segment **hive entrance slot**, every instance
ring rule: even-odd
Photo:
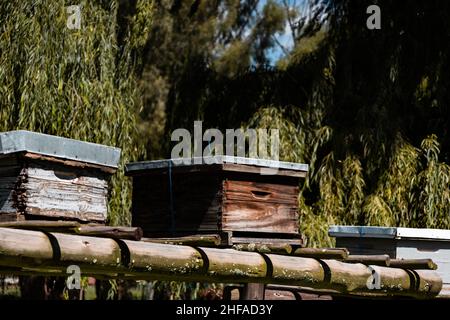
[[[251,191],[251,192],[253,196],[253,197],[257,198],[261,198],[265,199],[270,197],[271,193],[269,192],[254,190]]]

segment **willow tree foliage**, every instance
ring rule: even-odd
[[[299,227],[309,236],[311,245],[332,244],[326,233],[328,224],[335,223],[339,224],[450,228],[450,168],[448,164],[450,152],[449,125],[450,43],[446,40],[450,34],[450,25],[447,15],[450,6],[442,1],[377,1],[382,13],[382,30],[369,30],[366,26],[366,9],[374,1],[313,1],[316,20],[297,24],[302,33],[293,50],[279,66],[294,79],[300,79],[298,89],[306,91],[302,99],[283,98],[276,105],[278,111],[288,106],[298,111],[297,135],[292,135],[291,130],[284,130],[293,148],[287,152],[297,160],[310,162],[311,170],[299,199],[302,216]],[[290,121],[291,117],[282,111],[273,112],[273,107],[255,113],[252,121],[261,120],[266,124],[273,123],[275,118]]]
[[[401,2],[389,0],[375,1],[381,9],[381,30],[368,30],[366,23],[368,16],[366,9],[374,1],[312,0],[297,8],[294,1],[270,1],[271,10],[264,11],[258,1],[250,1],[207,2],[201,1],[167,1],[171,5],[159,8],[153,32],[154,47],[146,53],[145,78],[153,79],[144,91],[153,94],[146,102],[143,128],[159,125],[159,149],[147,144],[151,157],[166,157],[169,153],[168,133],[176,127],[192,128],[193,120],[203,119],[204,127],[233,128],[241,126],[275,128],[281,129],[281,159],[310,163],[310,174],[302,186],[299,204],[301,214],[300,227],[310,240],[310,245],[332,245],[327,233],[329,224],[375,225],[450,228],[449,165],[449,88],[450,83],[449,46],[450,24],[446,16],[450,8],[444,1],[415,1]],[[278,44],[275,37],[280,27],[287,25],[294,45],[275,66],[266,66],[268,50]],[[157,108],[164,111],[158,121],[151,122]],[[156,83],[161,90],[150,91],[151,83]]]
[[[284,10],[276,1],[246,0],[217,0],[212,1],[194,0],[159,0],[155,6],[153,25],[149,34],[150,41],[142,53],[144,63],[141,70],[140,84],[143,94],[144,103],[140,118],[139,129],[141,140],[146,143],[149,158],[170,157],[170,132],[177,128],[191,128],[195,120],[201,120],[214,125],[214,116],[219,116],[221,123],[228,110],[235,109],[236,104],[231,102],[244,94],[232,96],[218,104],[216,110],[211,110],[213,121],[209,121],[209,115],[205,114],[205,103],[213,104],[212,99],[216,98],[220,100],[223,96],[221,88],[228,84],[233,84],[236,76],[254,66],[264,67],[268,63],[270,50],[275,46],[274,35],[283,31],[285,20]],[[241,117],[235,117],[236,111],[228,112],[231,118],[225,120],[231,127],[235,127]],[[250,116],[249,108],[243,108],[241,112]],[[251,93],[248,97],[248,102],[255,96]],[[252,85],[247,90],[251,91]]]
[[[120,1],[77,1],[81,14],[80,30],[67,28],[67,21],[70,17],[66,9],[72,2],[57,0],[19,1],[14,0],[0,2],[0,131],[24,129],[115,146],[122,148],[121,168],[112,181],[111,199],[109,205],[111,223],[129,223],[130,186],[123,176],[123,164],[140,156],[143,149],[135,142],[135,115],[141,106],[140,95],[137,91],[135,68],[139,65],[138,54],[147,41],[148,33],[152,19],[153,5],[151,1],[137,1],[133,15]]]

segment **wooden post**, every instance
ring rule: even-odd
[[[241,299],[242,300],[264,300],[265,286],[264,284],[258,283],[249,283],[244,285],[243,291],[243,295]]]

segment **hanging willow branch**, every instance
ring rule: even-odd
[[[138,62],[133,58],[134,54],[144,43],[152,20],[152,1],[137,1],[135,14],[126,20],[127,24],[118,26],[118,16],[127,13],[119,10],[119,1],[109,1],[106,7],[103,1],[82,0],[77,2],[81,9],[81,22],[80,29],[68,29],[67,22],[69,15],[66,11],[67,1],[60,0],[24,1],[13,0],[0,3],[0,98],[0,131],[23,129],[40,132],[119,147],[122,149],[121,165],[143,155],[142,147],[136,143],[136,127],[135,114],[141,108],[136,76],[134,70]],[[111,222],[124,224],[129,222],[130,186],[121,168],[112,180],[111,199],[109,205]],[[119,31],[125,40],[119,43]]]

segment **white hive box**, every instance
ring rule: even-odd
[[[437,271],[443,280],[444,288],[450,288],[450,230],[409,228],[394,227],[330,226],[329,231],[329,235],[336,238],[336,247],[344,247],[348,249],[351,254],[359,255],[360,254],[366,255],[387,254],[394,259],[421,259],[430,258],[436,263],[438,267]]]
[[[120,149],[81,141],[26,131],[13,131],[0,133],[0,221],[11,221],[35,219],[62,220],[72,220],[103,223],[107,220],[108,181],[112,173],[116,171],[120,156]]]

